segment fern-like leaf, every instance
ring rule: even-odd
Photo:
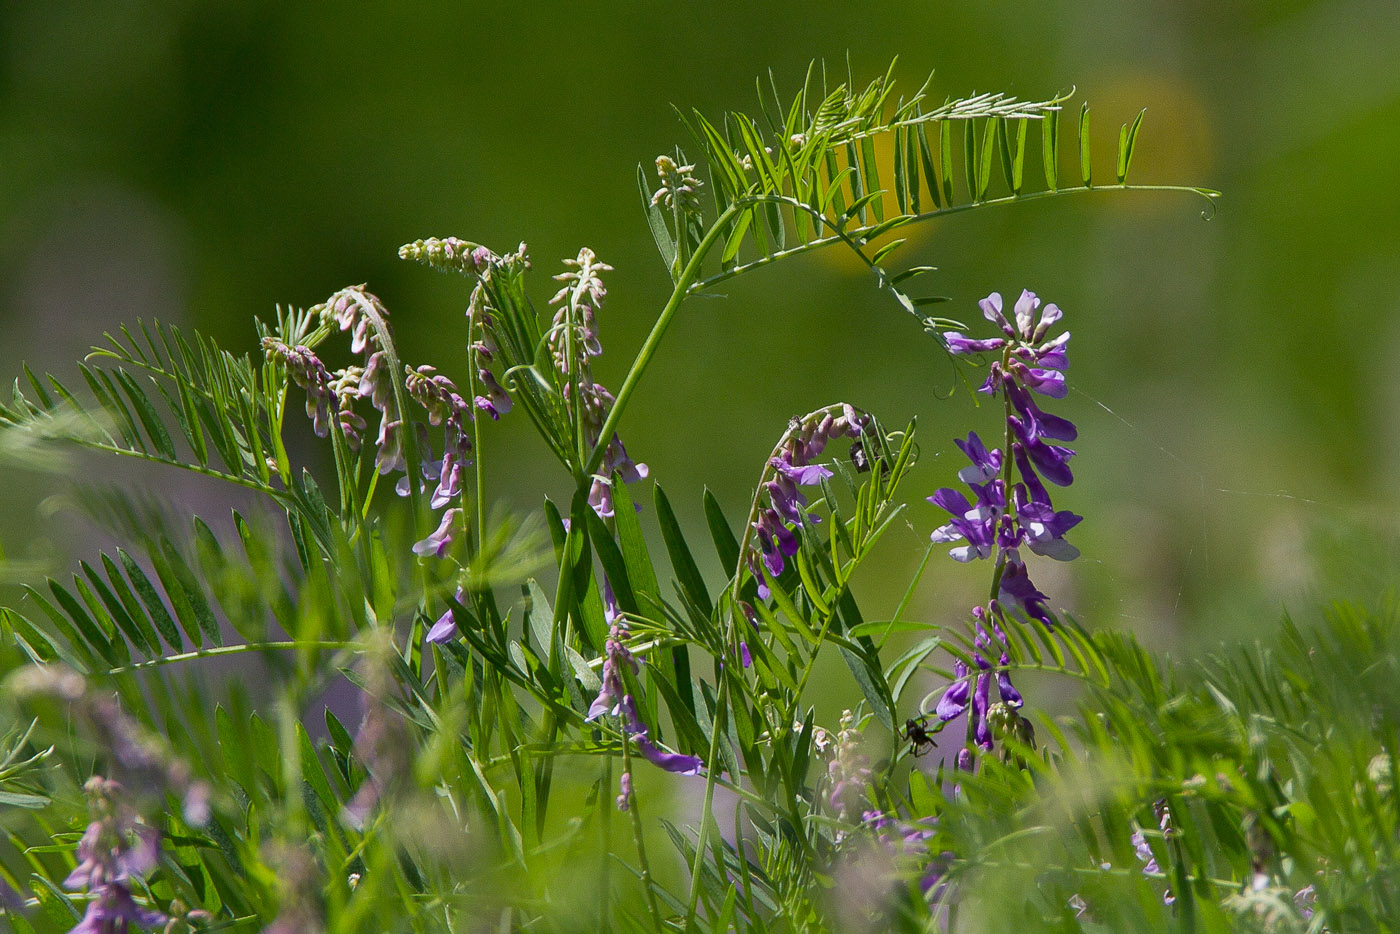
[[[737,275],[822,246],[844,243],[857,251],[906,309],[919,318],[922,300],[902,294],[882,268],[899,244],[873,242],[897,227],[980,206],[1090,189],[1088,105],[1082,111],[1079,138],[1081,185],[1061,188],[1057,164],[1058,114],[1068,95],[1027,102],[1002,93],[981,93],[929,106],[928,81],[909,98],[894,99],[893,62],[888,72],[861,88],[849,82],[813,95],[813,68],[788,107],[782,108],[774,91],[772,111],[763,92],[759,96],[767,124],[736,110],[713,122],[699,111],[677,112],[699,147],[717,215],[704,221],[696,209],[683,220],[651,209],[666,189],[653,190],[641,173],[642,196],[662,258],[678,281],[682,272],[675,247],[687,225],[705,230],[700,242],[722,244],[717,267],[686,283],[688,292],[700,292]],[[1142,120],[1142,113],[1120,135],[1116,180],[1119,188],[1184,191],[1213,199],[1218,193],[1200,187],[1129,185],[1128,173]],[[1027,191],[1024,170],[1028,124],[1041,122],[1045,188]],[[962,124],[963,165],[953,164],[953,127]],[[995,191],[993,166],[1000,162],[1005,194]],[[879,252],[867,257],[867,246]]]

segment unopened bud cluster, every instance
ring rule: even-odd
[[[675,160],[666,155],[661,155],[656,158],[656,170],[661,184],[650,200],[653,205],[663,205],[669,209],[674,209],[677,203],[685,213],[698,213],[700,209],[698,191],[704,184],[692,175],[695,169],[695,165],[678,165]]]
[[[446,271],[456,272],[472,276],[481,276],[499,258],[484,246],[454,237],[420,239],[399,248],[400,258],[419,262]]]

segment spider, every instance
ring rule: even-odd
[[[933,737],[926,729],[927,715],[922,715],[916,718],[907,718],[903,733],[903,738],[909,741],[911,755],[920,756],[932,750],[937,745]]]

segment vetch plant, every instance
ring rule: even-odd
[[[155,321],[117,328],[77,368],[83,384],[26,370],[0,409],[0,431],[14,439],[138,461],[248,490],[261,505],[190,519],[117,489],[97,497],[120,545],[78,558],[72,575],[33,581],[1,616],[0,913],[16,931],[424,931],[573,929],[674,931],[1383,930],[1400,912],[1392,745],[1400,730],[1395,614],[1340,607],[1311,632],[1285,621],[1272,647],[1239,645],[1203,662],[1170,661],[1119,632],[1085,628],[1035,583],[1044,562],[1073,560],[1079,523],[1111,521],[1068,496],[1077,428],[1054,408],[1066,394],[1067,337],[1059,308],[1029,291],[979,302],[989,333],[929,312],[928,265],[906,265],[902,228],[989,207],[1098,191],[1215,194],[1207,189],[1128,182],[1142,116],[1120,130],[1114,183],[1093,182],[1088,105],[1080,108],[1077,177],[1060,174],[1062,96],[1032,103],[993,93],[934,102],[927,86],[897,95],[892,70],[866,85],[813,70],[791,98],[763,88],[760,115],[681,113],[692,142],[638,166],[639,199],[672,289],[620,383],[605,388],[593,368],[606,343],[608,286],[623,274],[582,246],[547,284],[524,243],[507,252],[455,237],[421,238],[398,254],[460,280],[467,315],[437,360],[404,359],[391,301],[358,284],[255,325],[258,344],[232,349]],[[905,514],[917,432],[815,386],[808,414],[773,413],[773,447],[754,471],[754,494],[737,505],[691,489],[703,522],[689,528],[645,460],[672,439],[637,435],[626,414],[685,301],[788,258],[830,248],[849,250],[923,335],[998,408],[998,421],[959,436],[960,478]],[[910,611],[929,585],[925,558],[889,618],[870,619],[867,563],[889,561],[899,523],[925,530],[958,561],[989,570],[987,593],[951,628]],[[516,517],[496,507],[489,437],[500,418],[530,423],[570,492]],[[1055,677],[1079,690],[1074,710],[1051,712],[1035,688]],[[1061,295],[1082,333],[1102,320],[1080,297]],[[288,437],[319,437],[322,460],[298,463]],[[949,725],[965,716],[963,741],[949,742]],[[948,306],[975,319],[970,297]]]

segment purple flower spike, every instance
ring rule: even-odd
[[[966,712],[969,706],[972,738],[976,746],[989,751],[1005,720],[1018,726],[1028,722],[1012,712],[1024,702],[1011,680],[1008,655],[995,649],[986,624],[1005,643],[998,621],[1004,604],[1050,628],[1054,626],[1045,595],[1035,587],[1020,556],[1020,548],[1058,560],[1071,560],[1080,552],[1063,537],[1082,520],[1076,513],[1055,509],[1045,483],[1067,486],[1074,481],[1068,462],[1076,452],[1050,441],[1071,442],[1079,433],[1071,420],[1041,410],[1034,396],[1062,398],[1068,393],[1066,379],[1068,331],[1046,341],[1047,334],[1064,316],[1056,304],[1043,305],[1036,293],[1023,289],[1008,316],[1001,293],[993,292],[979,303],[983,316],[1004,335],[982,340],[956,332],[942,334],[951,352],[959,354],[1000,350],[978,392],[995,397],[1005,394],[1008,447],[990,450],[975,432],[954,441],[971,463],[957,473],[970,490],[973,497],[951,488],[939,489],[929,500],[950,514],[950,520],[931,534],[933,542],[960,543],[948,553],[958,561],[995,557],[998,598],[973,610],[975,630],[972,660],[979,669],[969,684],[968,664],[957,663],[957,680],[945,690],[936,711],[944,722]],[[1001,701],[993,708],[989,694],[994,679]],[[958,755],[960,767],[971,754],[966,748]],[[1000,656],[1000,667],[988,661]]]
[[[967,678],[969,669],[963,661],[957,660],[954,664],[954,675],[956,680],[947,688],[937,704],[935,713],[939,720],[945,722],[955,719],[963,713],[968,705],[971,686]]]
[[[453,541],[453,528],[462,510],[457,507],[446,511],[438,528],[426,538],[416,543],[413,547],[413,553],[424,557],[430,555],[440,558],[446,554]]]

